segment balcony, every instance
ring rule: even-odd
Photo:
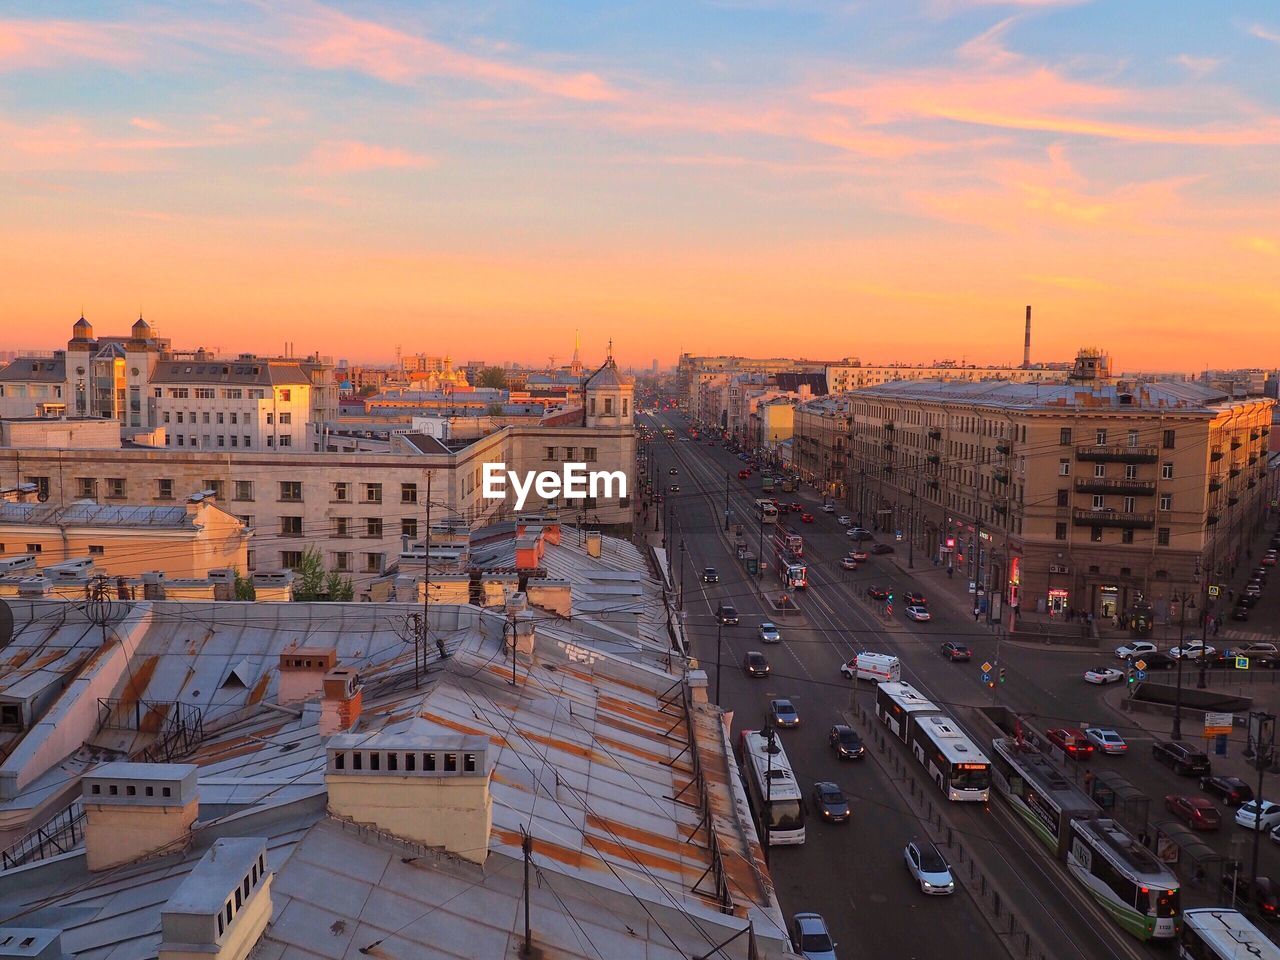
[[[1248,457],[1248,465],[1252,466],[1256,464],[1258,460],[1258,456],[1255,454]]]
[[[1078,460],[1096,462],[1153,463],[1158,459],[1158,448],[1154,446],[1089,445],[1076,447],[1076,456]]]
[[[1249,478],[1247,484],[1247,488],[1255,488],[1257,481],[1253,478]]]
[[[1215,450],[1211,452],[1210,458],[1211,462],[1216,462],[1222,460],[1224,455],[1221,450]]]
[[[885,441],[882,446],[884,450],[891,452],[894,450],[894,443],[891,441]]]
[[[1011,451],[1011,445],[1006,442],[1001,442],[996,445],[996,452],[1003,455],[1008,455]]]
[[[931,428],[928,432],[929,439],[937,441],[942,440],[942,431],[938,428]]]
[[[1234,495],[1228,496],[1228,506],[1231,507],[1237,505],[1239,502],[1239,497]]]
[[[940,489],[940,482],[936,479],[931,479],[927,481],[927,486],[934,490]]]
[[[940,463],[940,456],[935,453],[931,453],[926,456],[926,461],[930,464],[936,465]]]
[[[1154,481],[1098,478],[1078,478],[1075,483],[1075,489],[1077,493],[1086,494],[1109,494],[1151,496],[1155,495],[1156,485]]]
[[[1003,484],[1008,483],[1010,479],[1009,471],[1004,469],[995,469],[993,476],[996,481]]]
[[[895,429],[895,425],[893,421],[889,420],[884,422],[884,429],[889,432],[893,432]]]
[[[1239,439],[1232,439],[1230,443],[1230,449],[1235,450],[1239,449],[1243,445]]]
[[[1210,514],[1206,516],[1206,524],[1211,525],[1218,523],[1220,519],[1218,515]]]
[[[1256,430],[1250,432],[1249,439],[1254,441],[1258,440],[1260,435],[1258,431]]]
[[[1208,487],[1210,493],[1221,490],[1223,484],[1220,478],[1215,477],[1210,480]]]
[[[1150,529],[1154,527],[1155,517],[1153,513],[1126,513],[1109,510],[1092,510],[1075,508],[1073,512],[1073,521],[1076,526],[1095,527],[1093,526]]]
[[[1237,465],[1230,468],[1228,474],[1230,478],[1234,478],[1240,476],[1241,472],[1241,468]]]

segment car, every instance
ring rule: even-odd
[[[763,621],[758,628],[758,636],[761,641],[765,643],[779,643],[781,640],[780,632],[774,623],[767,621]]]
[[[675,476],[679,474],[678,468],[673,466],[668,469],[668,475]]]
[[[1250,581],[1245,587],[1243,591],[1244,596],[1257,598],[1261,596],[1262,590],[1261,584],[1255,581]]]
[[[1244,905],[1255,899],[1262,914],[1269,918],[1274,919],[1280,909],[1280,890],[1270,878],[1263,876],[1256,877],[1251,884],[1247,876],[1241,874],[1239,868],[1233,870],[1229,864],[1224,864],[1223,873],[1220,883],[1222,889],[1227,897],[1233,896]]]
[[[1158,652],[1157,644],[1147,641],[1134,641],[1115,648],[1115,654],[1116,658],[1124,660],[1140,658]]]
[[[834,503],[827,502],[822,505],[822,512],[830,514],[830,513],[834,513],[836,509]]]
[[[920,622],[926,622],[931,620],[931,615],[925,607],[917,605],[909,605],[905,607],[904,612],[907,618],[913,621]]]
[[[948,863],[932,842],[913,840],[907,844],[904,853],[904,858],[908,871],[917,883],[923,893],[930,895],[949,895],[955,892],[955,882]]]
[[[887,589],[874,585],[867,587],[866,593],[867,597],[873,600],[879,601],[883,601],[887,600],[890,594]]]
[[[1125,675],[1123,671],[1116,668],[1100,666],[1095,666],[1084,673],[1084,680],[1089,683],[1102,685],[1123,680]]]
[[[751,471],[747,469],[742,470],[738,471],[738,479],[743,480],[749,479],[751,475]]]
[[[904,593],[903,598],[904,603],[915,606],[926,607],[928,605],[926,597],[921,593],[913,591]]]
[[[774,725],[781,728],[794,728],[800,726],[800,717],[791,701],[785,698],[778,698],[770,701],[770,716]]]
[[[1233,657],[1238,656],[1243,656],[1250,659],[1250,666],[1268,666],[1280,661],[1280,650],[1275,643],[1267,642],[1246,643],[1230,651]]]
[[[828,738],[829,744],[836,753],[839,759],[861,759],[865,757],[865,747],[855,731],[849,726],[845,724],[836,724],[830,729]]]
[[[1237,825],[1250,829],[1261,829],[1269,831],[1280,824],[1280,804],[1255,798],[1242,804],[1236,809],[1235,820]]]
[[[837,523],[842,526],[848,527],[852,522],[851,518],[847,515],[839,515],[837,518]]]
[[[849,557],[856,562],[865,562],[870,559],[870,555],[866,551],[858,550],[850,551]]]
[[[1212,772],[1208,756],[1188,743],[1180,741],[1157,741],[1153,743],[1152,751],[1155,759],[1169,766],[1180,775],[1208,775]]]
[[[702,578],[702,582],[707,583],[719,583],[720,581],[718,571],[713,567],[707,567],[703,569]]]
[[[1076,728],[1049,728],[1044,732],[1050,743],[1059,748],[1068,758],[1080,761],[1091,758],[1095,750],[1094,744],[1088,740],[1082,731]]]
[[[865,528],[858,526],[854,526],[846,532],[846,535],[860,541],[873,539],[873,535],[871,531]]]
[[[1252,570],[1251,577],[1251,581],[1257,581],[1265,585],[1269,571],[1266,566],[1259,565]]]
[[[1110,755],[1125,755],[1127,751],[1127,744],[1115,730],[1110,728],[1088,727],[1084,730],[1086,738],[1096,746],[1102,753]]]
[[[819,781],[814,783],[813,794],[814,804],[824,822],[843,823],[850,819],[850,806],[847,799],[837,784],[829,781]]]
[[[1273,567],[1277,565],[1278,559],[1277,555],[1275,551],[1268,551],[1268,553],[1264,556],[1260,562],[1265,567]]]
[[[788,504],[788,512],[799,513],[803,513],[804,511],[803,505],[797,502],[792,502]]]
[[[1201,789],[1207,793],[1217,796],[1228,806],[1236,806],[1251,801],[1254,797],[1253,789],[1250,785],[1240,778],[1232,776],[1205,776],[1200,779],[1199,784]]]
[[[952,641],[947,641],[940,645],[941,654],[952,662],[966,662],[970,660],[972,656],[972,652],[968,646]]]
[[[809,912],[795,914],[793,918],[791,933],[792,946],[803,960],[837,960],[835,949],[837,945],[831,938],[826,924],[820,914]]]
[[[876,543],[871,549],[871,553],[879,555],[895,553],[895,549],[892,545],[885,543]]]
[[[1235,599],[1236,605],[1248,608],[1254,607],[1258,602],[1260,598],[1260,594],[1243,594]]]
[[[1239,622],[1247,622],[1250,615],[1250,605],[1242,603],[1238,603],[1232,608],[1229,616],[1231,620]]]
[[[722,625],[737,625],[739,622],[739,616],[734,606],[730,604],[720,604],[716,614],[718,622]]]
[[[802,523],[812,523],[816,521],[813,514],[807,512],[803,512],[800,519]]]
[[[1220,829],[1222,822],[1218,809],[1206,798],[1182,795],[1166,795],[1165,806],[1167,810],[1194,830],[1213,831]]]
[[[1168,654],[1175,659],[1180,659],[1185,656],[1193,659],[1197,659],[1203,656],[1210,656],[1216,653],[1216,648],[1210,645],[1205,645],[1201,640],[1193,640],[1188,642],[1183,646],[1175,646],[1169,649]]]
[[[770,665],[763,653],[756,651],[750,651],[745,655],[744,662],[744,669],[747,675],[753,677],[767,677],[770,672]]]
[[[840,565],[842,569],[849,570],[856,570],[858,566],[858,562],[854,556],[846,556],[841,558]]]
[[[1138,658],[1136,659],[1146,665],[1141,669],[1148,672],[1156,670],[1171,670],[1176,668],[1178,661],[1165,653],[1156,653]]]
[[[681,488],[679,484],[672,483],[667,486],[667,491],[670,493],[679,493]]]

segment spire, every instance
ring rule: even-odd
[[[612,338],[608,339],[607,354],[607,361],[611,362],[613,361],[612,352]]]
[[[580,362],[580,330],[575,328],[575,343],[573,357],[572,359],[575,364]]]

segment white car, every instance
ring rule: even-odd
[[[858,565],[856,560],[851,557],[847,556],[842,558],[841,557],[840,565],[842,569],[851,570],[856,570]]]
[[[931,615],[926,607],[917,605],[905,606],[905,614],[907,618],[913,621],[926,622],[931,620]]]
[[[1182,646],[1171,647],[1167,654],[1174,659],[1180,659],[1184,657],[1197,659],[1203,656],[1213,656],[1216,652],[1216,648],[1212,646],[1205,646],[1199,641],[1194,641]]]
[[[1089,727],[1084,730],[1086,738],[1097,746],[1102,753],[1112,755],[1125,755],[1127,751],[1127,744],[1114,729],[1106,728]]]
[[[1121,681],[1124,677],[1124,672],[1116,668],[1103,667],[1099,666],[1086,671],[1084,675],[1084,681],[1098,685]]]
[[[839,515],[837,518],[837,522],[842,526],[850,526],[852,522],[851,516],[847,515]]]
[[[949,865],[943,856],[932,843],[913,840],[904,849],[904,859],[909,872],[920,887],[922,892],[929,895],[949,895],[955,892],[955,883]]]
[[[1260,801],[1254,800],[1241,805],[1235,812],[1235,823],[1248,829],[1262,829],[1269,830],[1280,824],[1280,804],[1264,800]]]
[[[823,503],[822,510],[825,513],[834,513],[836,509],[834,503],[828,503]]]
[[[758,636],[761,641],[765,643],[777,643],[781,641],[781,635],[776,625],[771,622],[765,621],[759,625],[758,632]]]
[[[1157,644],[1147,641],[1135,641],[1115,648],[1115,656],[1119,659],[1126,660],[1148,655],[1158,652]]]

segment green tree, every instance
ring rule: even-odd
[[[235,599],[239,601],[252,601],[256,599],[256,592],[251,578],[242,576],[238,569],[234,569],[235,586],[234,584]]]
[[[354,600],[354,587],[350,580],[341,576],[337,571],[325,571],[322,556],[316,547],[309,547],[303,551],[299,564],[294,571],[293,599],[297,601],[327,601],[344,602]]]
[[[501,416],[505,412],[502,404],[495,403],[489,405],[487,411],[488,415],[493,416]]]
[[[331,571],[326,575],[325,586],[325,591],[328,595],[328,600],[335,602],[351,602],[354,598],[354,589],[351,579],[342,577],[337,571]]]
[[[475,386],[501,389],[505,389],[506,385],[506,376],[503,368],[494,366],[482,368],[477,376]]]

